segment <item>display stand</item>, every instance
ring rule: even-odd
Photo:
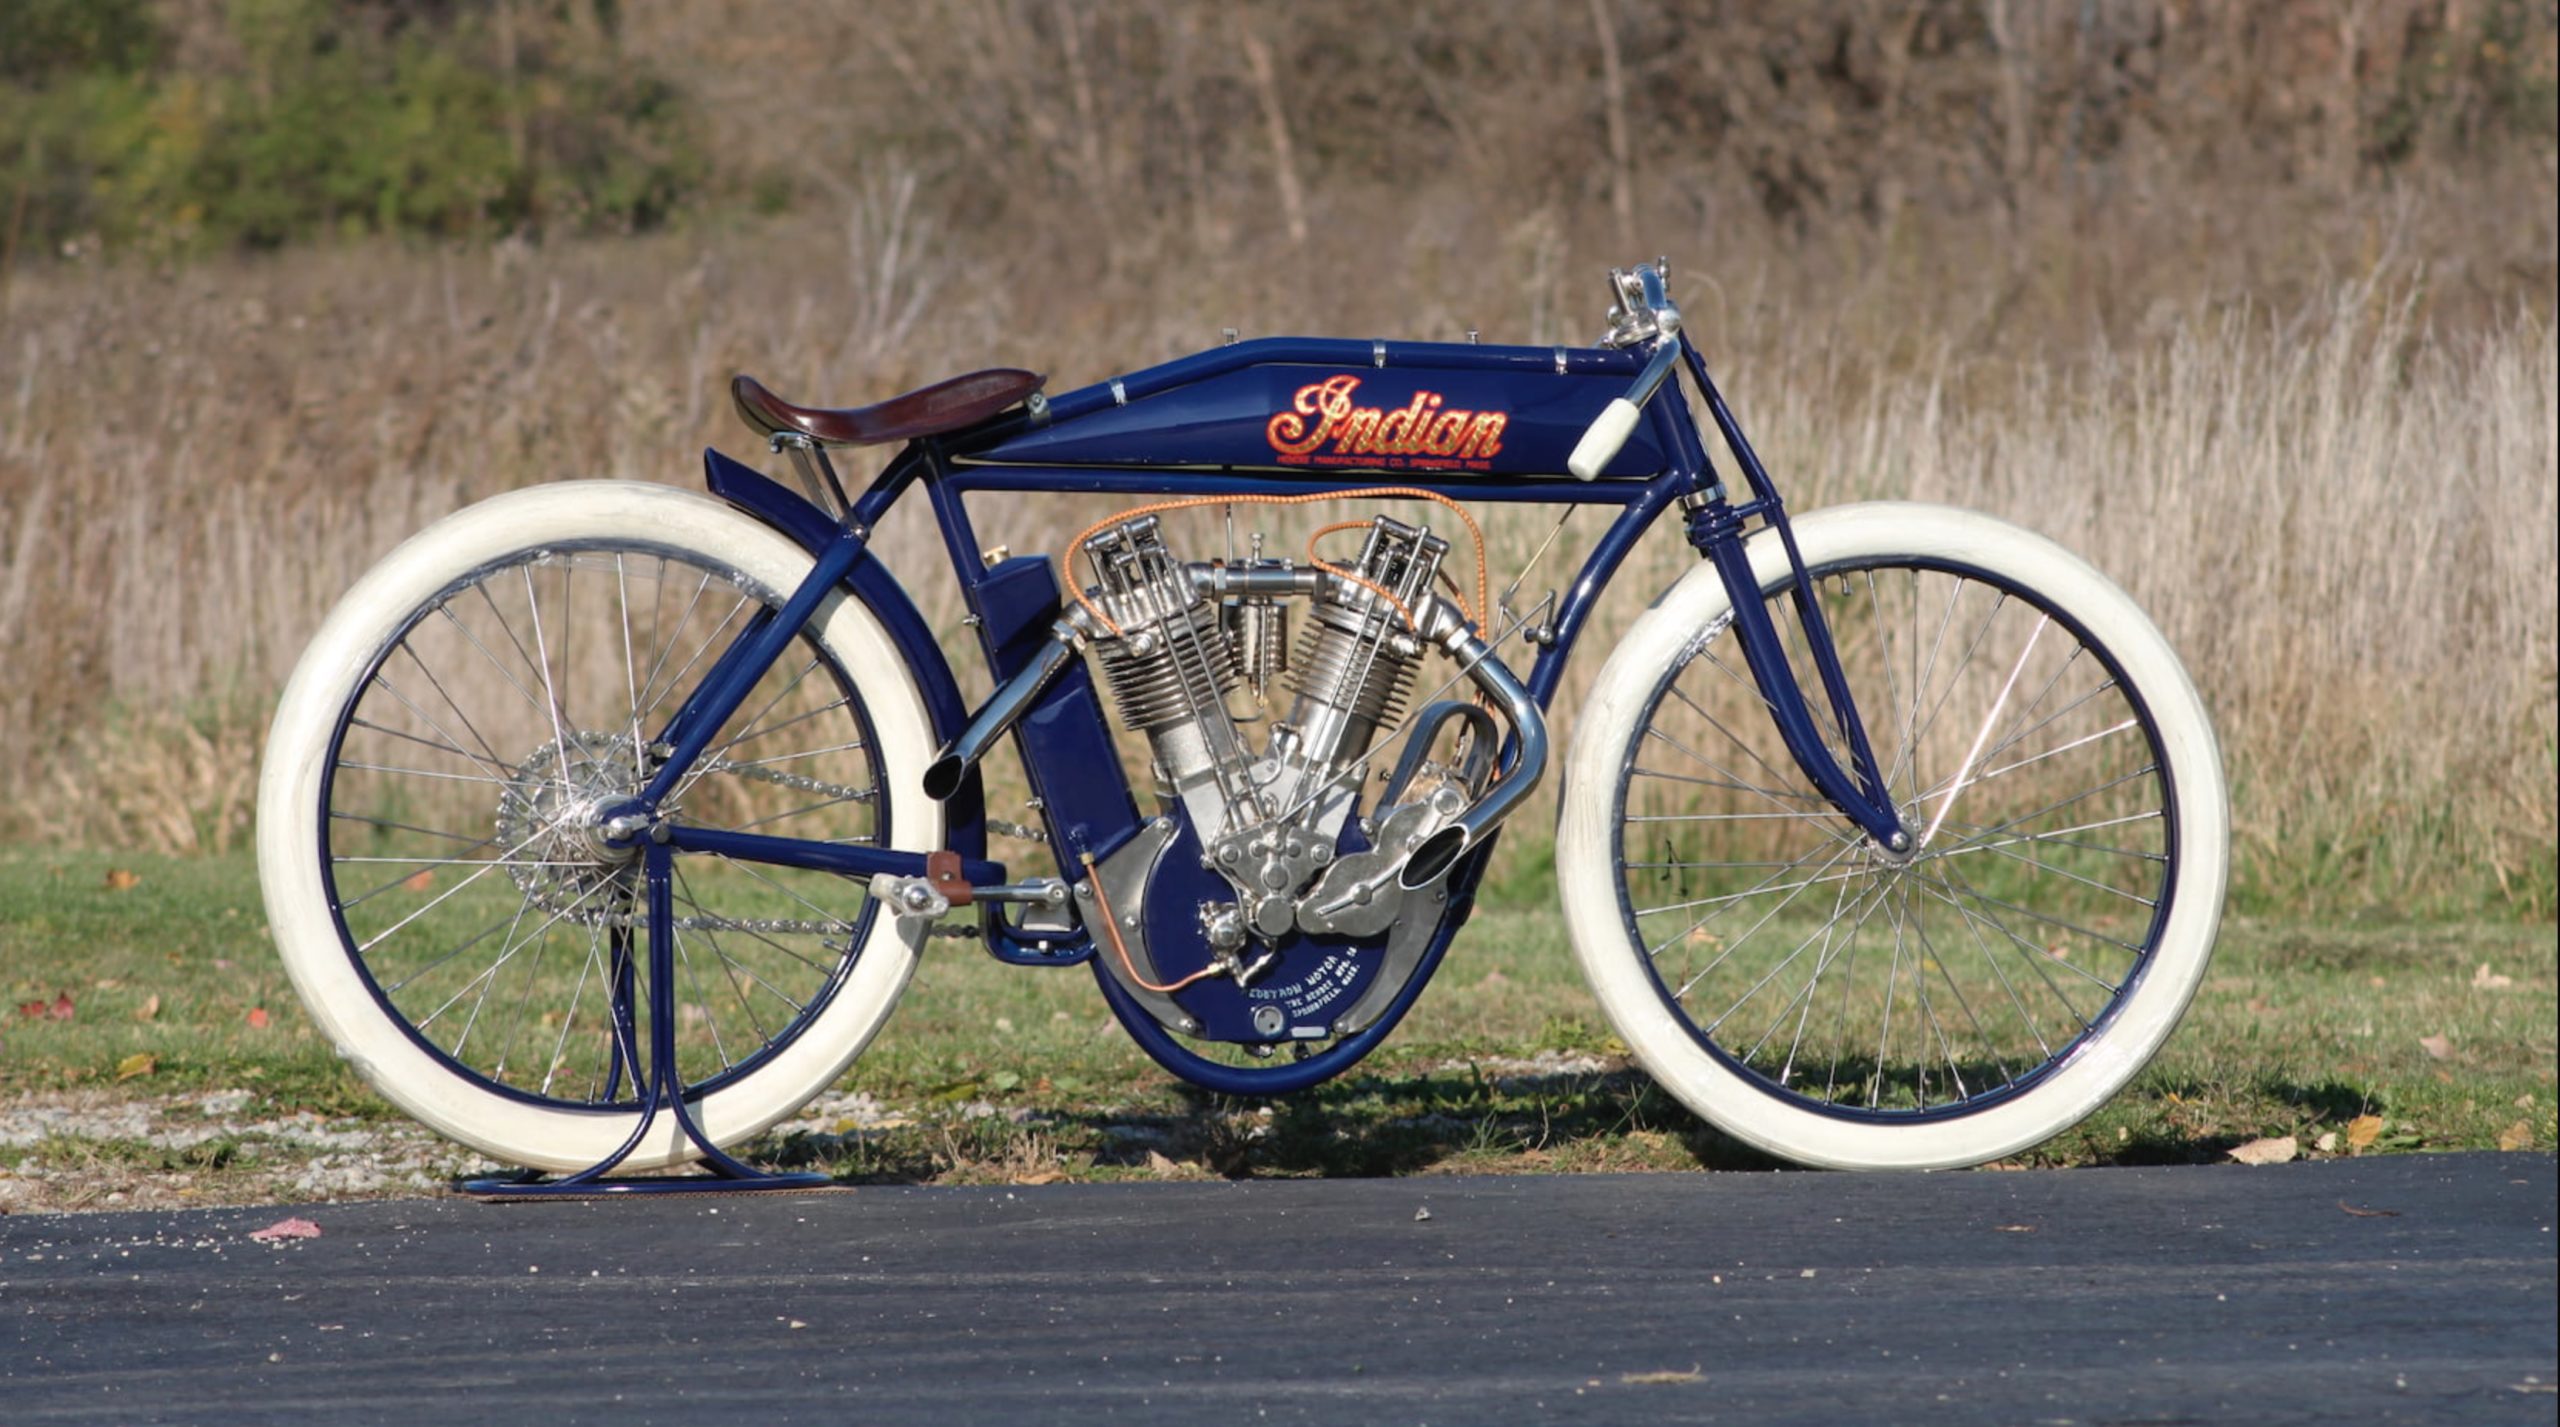
[[[820,1189],[833,1184],[828,1174],[811,1172],[776,1174],[743,1164],[714,1145],[695,1120],[684,1099],[675,1054],[675,1009],[671,847],[653,840],[643,843],[642,865],[648,911],[645,986],[649,1019],[649,1051],[644,1067],[637,1053],[637,1032],[627,931],[617,932],[611,1002],[616,1057],[638,1087],[638,1124],[623,1144],[597,1164],[564,1177],[548,1178],[534,1174],[474,1179],[460,1185],[462,1192],[486,1200],[604,1197],[637,1194],[686,1194]],[[672,1115],[679,1129],[701,1152],[702,1172],[606,1177],[649,1135],[661,1112]]]

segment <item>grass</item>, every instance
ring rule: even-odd
[[[970,1182],[1767,1168],[1766,1161],[1702,1124],[1635,1070],[1580,983],[1555,914],[1524,902],[1482,911],[1404,1027],[1352,1076],[1267,1106],[1200,1094],[1155,1068],[1114,1026],[1085,974],[999,967],[962,943],[937,943],[889,1028],[840,1089],[750,1150],[759,1162],[820,1168],[847,1182]],[[143,858],[0,852],[0,961],[8,981],[0,1026],[0,1206],[22,1209],[408,1192],[477,1166],[469,1154],[432,1145],[345,1069],[304,1019],[267,944],[252,865],[243,857]],[[2041,1166],[2216,1162],[2248,1140],[2291,1135],[2304,1155],[2554,1146],[2560,943],[2550,925],[2245,918],[2231,922],[2188,1021],[2159,1060],[2089,1122],[2008,1163]],[[388,1140],[393,1174],[349,1170],[346,1147],[364,1133]]]
[[[1699,279],[1690,320],[1797,512],[1875,496],[1948,502],[2020,521],[2094,560],[2157,620],[2208,700],[2233,772],[2239,905],[2269,915],[2311,897],[2423,915],[2550,914],[2555,904],[2555,528],[2560,528],[2560,352],[2547,285],[2520,281],[2492,317],[2464,329],[2431,325],[2432,278],[2405,267],[2365,269],[2286,310],[2161,294],[2158,329],[2002,359],[1898,290],[1774,299],[1813,280]],[[854,401],[979,360],[917,347],[838,358],[767,319],[798,304],[857,311],[879,294],[936,291],[953,259],[936,252],[882,278],[803,229],[538,250],[498,263],[368,248],[181,271],[24,274],[10,291],[0,352],[0,664],[19,674],[0,688],[0,839],[216,854],[244,846],[265,714],[326,609],[395,543],[470,501],[531,482],[601,475],[692,484],[692,453],[708,443],[755,455],[718,393],[728,372],[754,370],[807,399]],[[1405,287],[1441,311],[1482,312],[1488,340],[1582,340],[1581,325],[1513,314],[1527,269],[1385,272],[1303,303],[1257,269],[1196,268],[1234,296],[1221,314],[1248,330],[1448,335],[1441,327],[1379,319]],[[1084,313],[1027,257],[977,324],[1008,335],[984,357],[1044,367],[1060,391],[1210,341],[1167,340],[1160,294]],[[1574,707],[1625,622],[1695,558],[1669,530],[1640,547],[1600,608],[1559,703]],[[879,543],[952,649],[970,646],[920,498],[891,513]],[[1048,553],[1103,508],[1065,498],[981,505],[981,541]],[[1487,511],[1495,588],[1518,574],[1552,527],[1548,511]],[[1586,514],[1526,579],[1523,604],[1564,583],[1600,527]],[[300,438],[310,413],[373,412],[326,443]],[[142,426],[84,420],[88,396],[162,416]],[[1899,312],[1932,340],[1910,349],[1869,330]],[[1316,517],[1264,521],[1275,547],[1296,551]],[[735,265],[731,296],[712,303],[689,276]],[[1194,554],[1224,540],[1206,515],[1174,534]]]

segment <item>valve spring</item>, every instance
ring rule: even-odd
[[[1247,600],[1228,604],[1225,612],[1226,626],[1243,676],[1259,693],[1275,678],[1289,669],[1288,645],[1289,607],[1283,603],[1266,600]]]

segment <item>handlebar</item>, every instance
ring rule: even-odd
[[[1633,432],[1644,408],[1671,374],[1680,354],[1680,311],[1667,297],[1660,263],[1639,266],[1632,271],[1612,270],[1611,282],[1618,299],[1610,314],[1611,327],[1602,344],[1623,347],[1650,341],[1652,355],[1625,396],[1611,400],[1578,441],[1567,462],[1569,472],[1578,480],[1591,481],[1615,458]]]
[[[1567,462],[1569,472],[1580,481],[1593,480],[1619,452],[1632,433],[1645,406],[1672,372],[1680,351],[1677,333],[1658,339],[1652,356],[1626,395],[1612,400],[1579,440]]]

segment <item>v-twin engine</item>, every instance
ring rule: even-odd
[[[1149,738],[1161,794],[1180,802],[1197,832],[1203,856],[1237,891],[1235,904],[1201,911],[1211,941],[1227,952],[1295,930],[1366,935],[1393,922],[1403,892],[1434,880],[1523,796],[1543,766],[1545,732],[1536,706],[1454,607],[1431,590],[1449,546],[1426,528],[1379,516],[1369,523],[1360,555],[1348,565],[1275,561],[1181,562],[1168,547],[1158,517],[1144,514],[1107,527],[1082,547],[1096,578],[1074,620],[1110,684],[1124,720]],[[1492,784],[1493,722],[1467,705],[1433,704],[1374,815],[1363,825],[1368,848],[1336,860],[1344,825],[1358,804],[1374,743],[1401,725],[1423,653],[1443,650],[1511,722],[1523,756]],[[1441,727],[1460,714],[1472,752],[1446,769],[1418,761]],[[1241,721],[1231,707],[1241,685],[1260,713]],[[1304,629],[1292,648],[1288,629],[1295,606],[1304,605]],[[1269,723],[1258,750],[1245,738],[1245,725]],[[1279,689],[1290,695],[1285,717],[1268,718]]]

